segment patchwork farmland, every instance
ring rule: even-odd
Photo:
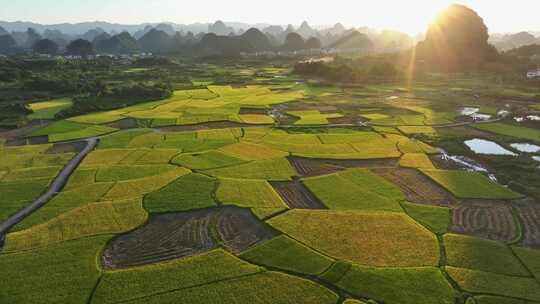
[[[6,279],[0,281],[0,303],[346,303],[425,304],[540,303],[540,198],[534,184],[538,172],[531,155],[510,156],[476,155],[463,143],[472,136],[492,140],[508,149],[515,140],[536,140],[534,127],[518,126],[507,118],[481,124],[458,113],[467,103],[449,102],[447,94],[463,97],[461,91],[441,92],[438,81],[407,90],[392,86],[350,88],[300,81],[286,69],[274,69],[279,78],[267,77],[262,81],[246,78],[243,84],[213,84],[220,81],[192,81],[189,88],[176,89],[170,98],[54,120],[56,114],[72,106],[71,99],[56,99],[30,105],[29,121],[46,121],[43,125],[0,140],[0,231],[3,241],[0,253],[0,268]],[[75,169],[65,184],[44,205],[14,222],[6,224],[49,189],[61,170],[71,163]],[[513,179],[509,168],[517,158],[533,182]],[[73,162],[90,137],[99,143],[81,162]],[[257,72],[246,65],[241,71]]]

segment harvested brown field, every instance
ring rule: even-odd
[[[137,120],[132,118],[126,118],[107,124],[106,125],[110,127],[123,130],[124,129],[126,129],[137,128],[138,126]]]
[[[102,257],[102,262],[105,268],[114,269],[148,264],[190,256],[206,252],[221,246],[235,253],[239,253],[262,241],[269,240],[280,233],[256,218],[249,209],[244,209],[233,207],[225,207],[199,210],[182,213],[161,214],[151,216],[147,224],[133,231],[115,238],[107,246]]]
[[[301,181],[297,180],[289,182],[271,182],[271,184],[278,193],[287,204],[290,208],[297,209],[326,209],[326,206],[314,195],[309,190]]]
[[[453,204],[455,200],[451,194],[417,170],[408,168],[382,168],[378,169],[372,169],[372,171],[398,186],[405,194],[408,200],[415,203],[442,206],[448,206]]]
[[[522,230],[523,235],[522,244],[527,247],[540,248],[540,206],[538,202],[530,201],[525,202],[519,202],[514,205],[517,211],[519,217],[521,221],[523,229]]]
[[[266,115],[268,111],[268,109],[262,108],[250,108],[242,107],[239,112],[239,115],[250,114],[255,114]]]
[[[293,165],[298,173],[303,176],[309,177],[330,174],[350,168],[371,168],[392,167],[396,167],[399,161],[399,158],[374,159],[362,160],[355,160],[323,159],[305,158],[301,157],[292,156],[288,158],[289,162]]]
[[[84,141],[77,141],[79,142],[59,143],[55,143],[51,148],[47,149],[45,153],[49,154],[66,153],[74,152],[77,153],[81,151],[86,147],[87,143]]]
[[[228,121],[219,121],[215,122],[208,122],[196,124],[186,125],[170,126],[166,127],[158,128],[159,131],[166,132],[194,131],[202,130],[215,129],[239,128],[248,127],[254,127],[255,125],[234,122]],[[263,127],[266,125],[256,125],[256,127]]]
[[[498,241],[510,242],[516,239],[518,235],[518,227],[516,227],[512,213],[512,209],[510,205],[503,201],[468,200],[461,202],[463,203],[452,211],[452,222],[450,230],[455,233],[466,234]]]

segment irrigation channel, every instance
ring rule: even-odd
[[[22,209],[12,216],[0,223],[0,249],[4,239],[5,235],[9,230],[35,211],[40,208],[53,198],[56,194],[62,190],[66,184],[69,178],[82,161],[96,146],[98,141],[98,137],[85,139],[86,145],[83,150],[73,157],[54,179],[47,191],[29,205]]]

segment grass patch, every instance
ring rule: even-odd
[[[438,268],[431,267],[409,268],[376,268],[353,265],[336,284],[339,287],[354,295],[361,297],[367,297],[385,303],[415,304],[423,303],[454,304],[454,291],[441,272]]]
[[[145,209],[152,213],[185,211],[193,209],[212,207],[216,205],[213,195],[214,190],[216,186],[216,180],[200,174],[188,174],[177,179],[163,188],[145,196],[144,201],[144,205]]]
[[[446,250],[447,261],[447,265],[460,268],[465,268],[495,273],[516,276],[529,276],[528,272],[516,258],[513,254],[511,249],[504,244],[493,241],[468,236],[452,234],[447,234],[443,237]]]
[[[403,167],[416,168],[431,169],[435,169],[435,168],[429,157],[425,154],[421,153],[405,153],[401,158],[399,162],[399,165]]]
[[[271,302],[273,303],[294,304],[310,304],[314,303],[323,304],[335,304],[339,296],[329,290],[313,282],[296,277],[281,273],[273,272],[265,272],[247,277],[241,277],[226,281],[221,281],[206,285],[155,296],[147,299],[142,299],[132,303],[182,303],[205,304],[232,303],[246,303],[263,304]]]
[[[289,155],[289,153],[266,146],[263,145],[253,144],[246,142],[238,143],[222,147],[220,150],[228,155],[241,159],[249,161],[254,160],[263,160],[279,158],[285,157]]]
[[[434,128],[427,126],[399,126],[398,129],[402,132],[407,135],[426,134],[435,134],[436,132]]]
[[[260,272],[262,269],[238,259],[225,251],[219,249],[195,257],[180,259],[169,262],[128,269],[105,272],[96,290],[92,303],[113,303],[138,299],[148,296],[201,285],[212,282]]]
[[[405,215],[400,213],[324,211],[292,210],[268,221],[271,225],[307,245],[323,252],[332,257],[366,265],[377,266],[394,266],[401,267],[430,266],[438,264],[439,252],[437,241],[434,235]]]
[[[477,129],[497,134],[502,135],[539,142],[540,142],[540,130],[518,126],[502,123],[490,123],[488,124],[474,124],[473,127]]]
[[[100,140],[98,145],[98,149],[115,149],[128,148],[131,141],[135,138],[148,133],[152,132],[151,130],[143,129],[137,129],[133,130],[129,130],[115,133]]]
[[[69,242],[65,242],[36,250],[25,252],[0,255],[0,268],[7,279],[2,281],[0,295],[3,303],[86,303],[100,275],[96,262],[97,256],[111,236],[101,236],[99,237],[86,238]]]
[[[540,251],[534,249],[522,247],[512,247],[512,249],[519,259],[523,262],[530,272],[534,275],[537,280],[540,280]]]
[[[23,181],[11,182],[4,182],[0,183],[0,194],[1,192],[0,201],[0,221],[4,220],[21,209],[27,206],[31,201],[39,196],[43,192],[44,192],[49,184],[49,179],[42,179],[38,180]]]
[[[209,152],[187,154],[183,154],[179,155],[172,160],[172,163],[176,164],[195,170],[206,170],[210,169],[226,167],[240,164],[245,162],[237,157],[230,156],[218,151],[207,151]]]
[[[28,115],[28,119],[32,120],[47,119],[54,119],[56,114],[67,108],[71,107],[73,103],[72,103],[71,99],[65,98],[61,99],[56,99],[48,101],[33,103],[29,104],[28,107],[34,113]]]
[[[178,167],[171,165],[147,165],[149,166],[141,165],[125,165],[123,166],[114,166],[102,168],[99,168],[95,177],[97,182],[115,182],[136,179],[164,174],[173,171]]]
[[[235,178],[256,179],[278,181],[282,181],[291,180],[291,177],[297,174],[294,169],[285,158],[271,160],[255,161],[243,164],[222,168],[204,171],[208,174],[222,178]]]
[[[261,180],[226,179],[225,179],[219,179],[219,186],[216,193],[217,199],[224,204],[236,205],[241,207],[258,208],[287,208],[287,206],[273,188],[269,184],[267,181]]]
[[[125,232],[137,227],[145,222],[147,218],[147,214],[142,207],[142,203],[139,199],[129,201],[96,203],[84,206],[67,212],[45,223],[34,226],[28,229],[8,234],[6,238],[6,243],[4,249],[5,253],[28,250],[47,246],[65,241],[79,239],[85,237]]]
[[[482,174],[475,172],[462,171],[454,170],[450,171],[444,170],[422,170],[422,172],[446,189],[459,198],[484,199],[515,199],[520,198],[523,196],[490,180]]]
[[[451,218],[451,211],[449,208],[427,205],[416,204],[407,202],[403,202],[401,205],[407,214],[428,229],[434,233],[438,234],[442,234],[446,233],[450,224]]]
[[[192,173],[189,169],[179,167],[174,170],[161,175],[155,176],[134,180],[117,182],[105,196],[105,200],[116,200],[140,197],[146,194],[160,189],[180,177]]]
[[[310,191],[322,201],[328,208],[339,210],[373,210],[402,212],[399,201],[404,200],[405,196],[398,188],[381,177],[378,176],[365,169],[351,169],[346,171],[329,175],[303,179],[303,183],[308,187]]]
[[[474,293],[497,295],[535,301],[540,301],[540,284],[533,278],[519,277],[509,276],[487,272],[460,268],[451,267],[447,266],[446,271],[451,277],[460,287],[466,291]]]
[[[241,254],[241,258],[254,263],[295,272],[314,275],[320,274],[330,267],[333,262],[332,260],[295,241],[287,236],[282,235],[275,238],[253,248]]]

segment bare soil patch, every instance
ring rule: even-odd
[[[130,118],[127,118],[106,124],[108,126],[113,128],[122,129],[129,129],[138,127],[138,124],[136,119]]]
[[[292,157],[288,157],[289,162],[293,165],[298,173],[302,176],[310,177],[313,176],[317,176],[329,174],[344,170],[350,168],[376,168],[397,167],[399,160],[398,158],[372,159],[366,160],[351,160],[343,159],[345,160],[333,159],[320,159],[291,156]]]
[[[40,128],[45,127],[47,126],[53,122],[53,120],[33,120],[35,121],[30,121],[29,124],[23,127],[15,129],[0,132],[0,137],[5,139],[7,140],[11,140],[24,137],[36,130]]]
[[[82,151],[85,147],[87,143],[84,141],[77,141],[79,142],[59,143],[55,143],[51,148],[47,149],[45,153],[49,154],[66,153],[74,152],[77,153]]]
[[[287,204],[290,208],[297,209],[327,209],[325,205],[313,194],[309,190],[300,180],[296,180],[289,182],[271,182],[271,184],[278,193]]]
[[[402,168],[375,168],[372,171],[398,186],[405,194],[408,200],[415,203],[442,206],[451,206],[456,201],[450,193],[417,170],[416,169]]]
[[[522,244],[527,247],[540,248],[540,203],[533,201],[526,201],[520,202],[514,204],[522,224],[523,230],[522,232],[523,234]]]
[[[256,125],[226,121],[220,121],[218,122],[209,122],[197,124],[187,125],[170,126],[168,127],[158,128],[159,131],[166,132],[192,131],[214,129],[240,128],[251,127],[267,127],[271,125]]]
[[[102,260],[104,267],[109,269],[129,267],[154,263],[195,255],[215,249],[220,245],[233,252],[238,253],[262,241],[270,239],[280,233],[256,218],[250,210],[233,207],[224,207],[191,211],[182,213],[161,214],[151,216],[147,224],[131,232],[121,235],[110,242],[103,253]]]
[[[512,208],[507,202],[503,201],[473,200],[466,200],[459,206],[452,211],[452,224],[449,230],[455,233],[471,235],[498,241],[510,242],[516,239],[518,232],[518,228],[515,224],[512,213]]]
[[[268,111],[268,109],[260,108],[241,108],[239,112],[240,115],[247,114],[253,114],[266,115]]]

